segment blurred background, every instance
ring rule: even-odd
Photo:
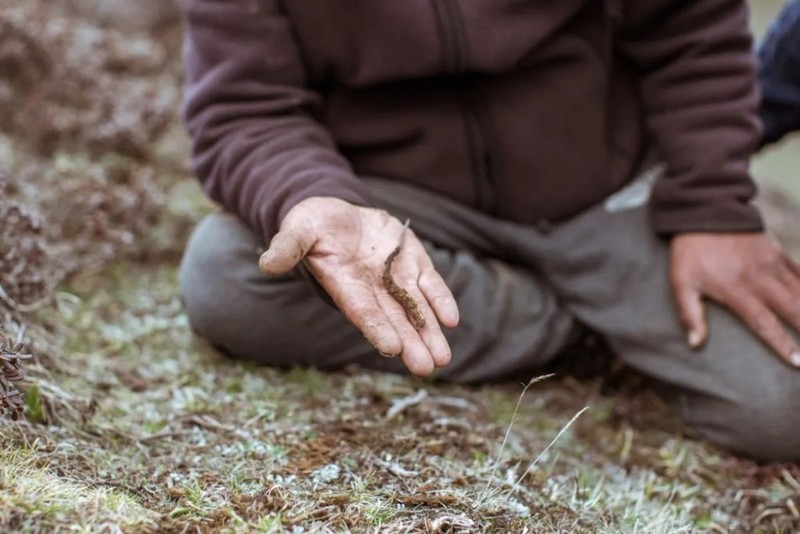
[[[767,151],[755,161],[754,170],[759,179],[768,185],[776,187],[791,194],[794,198],[800,200],[800,137],[795,136],[776,147]],[[772,19],[776,16],[784,4],[784,0],[751,0],[752,16],[752,27],[757,35],[763,35]]]

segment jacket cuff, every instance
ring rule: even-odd
[[[687,233],[734,233],[759,232],[764,230],[764,225],[760,212],[753,204],[731,201],[726,203],[720,202],[712,205],[696,206],[668,209],[653,206],[651,216],[654,228],[657,234],[663,237],[671,237],[676,234]]]
[[[278,232],[281,223],[290,210],[302,201],[314,197],[333,197],[357,205],[367,207],[372,207],[374,202],[366,185],[359,179],[351,175],[339,175],[316,180],[298,180],[297,182],[277,190],[270,202],[263,202],[263,207],[259,215],[260,231],[265,244],[269,244],[273,236]]]

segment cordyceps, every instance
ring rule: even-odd
[[[0,346],[0,415],[8,413],[13,420],[17,420],[22,415],[24,404],[23,396],[13,383],[21,381],[24,377],[24,370],[22,366],[24,361],[31,359],[31,355],[24,352],[24,344],[16,343],[7,338]]]

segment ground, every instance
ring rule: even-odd
[[[25,363],[27,378],[17,384],[25,398],[23,418],[0,417],[0,530],[31,532],[665,532],[796,532],[800,527],[800,465],[757,465],[695,439],[650,391],[646,380],[618,366],[592,337],[571,348],[552,376],[531,384],[522,397],[525,382],[463,387],[353,369],[329,375],[306,369],[272,369],[226,359],[192,334],[177,293],[176,270],[182,246],[193,224],[210,209],[187,167],[188,145],[177,118],[179,96],[178,29],[169,27],[147,35],[123,35],[62,14],[49,1],[13,0],[0,16],[0,231],[0,327],[11,342],[0,354],[9,355],[18,339],[35,358]],[[798,211],[785,193],[769,190],[763,201],[777,234],[797,252]],[[790,144],[756,166],[773,184],[797,162]],[[758,10],[756,24],[763,26],[767,13]]]

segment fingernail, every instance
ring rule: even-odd
[[[390,354],[385,353],[379,350],[378,353],[382,356],[388,358],[392,358],[396,357],[396,355]]]
[[[688,343],[691,348],[697,348],[701,345],[702,341],[702,337],[699,331],[694,330],[689,332],[688,337]]]
[[[800,367],[800,352],[795,352],[790,355],[790,361],[792,365],[796,367]]]
[[[459,320],[459,311],[456,303],[453,298],[447,297],[437,297],[435,301],[434,300],[434,305],[437,310],[442,310],[449,315],[447,319],[451,320],[449,322],[457,323]]]

